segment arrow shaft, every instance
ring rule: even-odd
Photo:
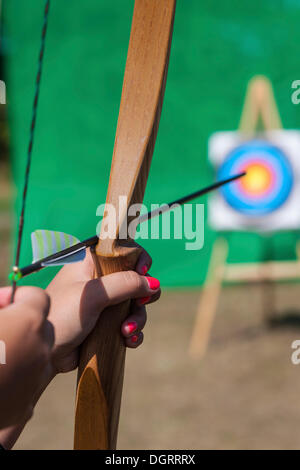
[[[159,208],[142,215],[138,219],[139,224],[151,219],[171,210],[175,206],[182,205],[195,199],[203,196],[211,192],[244,176],[247,173],[241,173],[225,180],[219,181],[207,187],[201,189],[188,195],[178,199],[168,204],[163,205]],[[99,240],[98,236],[93,236],[73,246],[58,252],[29,265],[20,269],[21,277],[27,276],[44,268],[50,262],[59,257],[70,255],[84,247],[87,248],[96,246]]]

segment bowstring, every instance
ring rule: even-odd
[[[38,61],[38,67],[35,86],[35,93],[33,102],[29,141],[27,155],[24,184],[22,199],[21,211],[19,219],[19,224],[14,268],[13,269],[14,273],[17,273],[20,259],[21,248],[24,225],[25,212],[30,170],[31,166],[32,154],[35,133],[37,112],[40,91],[40,87],[44,55],[49,13],[50,4],[50,0],[46,0],[45,4],[43,28],[42,27],[41,43]],[[17,283],[16,278],[13,279],[12,287],[11,304],[14,300]]]

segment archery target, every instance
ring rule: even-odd
[[[267,142],[261,141],[252,141],[239,146],[230,153],[221,166],[218,172],[218,180],[225,179],[232,175],[244,172],[248,174],[234,184],[226,185],[221,190],[224,198],[233,208],[247,215],[261,215],[272,212],[280,207],[287,199],[291,191],[293,183],[293,174],[291,166],[288,160],[285,156],[282,151]]]
[[[217,194],[211,199],[209,219],[212,226],[219,230],[238,230],[242,229],[275,230],[300,227],[300,205],[296,200],[300,201],[299,169],[300,145],[300,131],[274,131],[262,134],[259,138],[247,141],[243,140],[243,136],[239,132],[217,133],[212,136],[209,146],[210,158],[217,169],[217,180],[221,180],[245,171],[247,174],[241,179],[222,187]]]

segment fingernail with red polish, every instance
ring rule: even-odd
[[[150,288],[152,290],[156,290],[160,287],[160,283],[158,279],[151,277],[146,277],[147,280]]]
[[[147,265],[144,265],[141,269],[143,275],[145,275],[147,273],[148,269]]]
[[[138,341],[138,337],[139,336],[135,335],[131,337],[131,341],[134,343],[136,343]]]
[[[136,322],[130,322],[126,324],[124,328],[126,333],[129,334],[130,334],[136,330],[138,325],[137,324]]]
[[[142,298],[139,299],[139,303],[142,305],[146,304],[151,298],[150,296]]]

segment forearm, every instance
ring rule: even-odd
[[[14,425],[4,429],[0,430],[0,443],[6,450],[10,450],[14,445],[18,439],[24,428],[28,420],[24,420],[24,422],[19,424]]]
[[[0,429],[0,444],[7,450],[11,450],[13,446],[14,446],[26,425],[32,416],[32,412],[29,417],[27,416],[18,423],[3,429]],[[33,410],[36,405],[39,399],[43,393],[54,377],[56,375],[52,372],[50,373],[37,392],[33,400]]]

